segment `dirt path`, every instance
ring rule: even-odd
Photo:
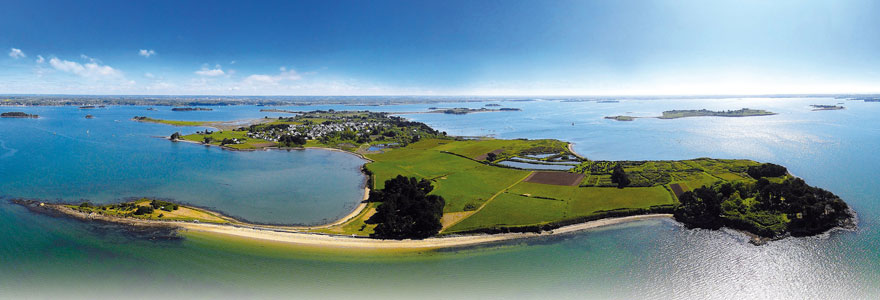
[[[449,218],[449,223],[443,223],[441,218],[443,226],[440,232],[441,233],[445,230],[453,226],[481,210],[486,206],[499,195],[505,192],[514,186],[522,182],[527,178],[531,177],[533,172],[529,172],[527,175],[509,186],[501,190],[496,193],[491,197],[484,202],[480,207],[473,211],[457,213],[461,215],[455,215]]]

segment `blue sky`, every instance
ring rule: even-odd
[[[880,1],[456,1],[244,1],[3,1],[0,21],[0,93],[272,95],[595,95],[833,93],[880,93]]]

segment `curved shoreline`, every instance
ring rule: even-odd
[[[467,235],[429,238],[420,240],[390,240],[299,232],[265,228],[259,226],[247,227],[214,224],[188,223],[179,224],[183,230],[275,242],[304,246],[327,248],[389,249],[394,250],[424,250],[463,247],[519,239],[559,235],[634,221],[662,218],[671,218],[672,214],[649,214],[597,220],[561,227],[557,229],[540,233],[514,233]]]
[[[99,221],[139,227],[157,227],[174,228],[186,232],[194,232],[264,241],[277,242],[294,245],[322,248],[383,249],[390,250],[427,250],[473,246],[490,243],[528,238],[561,235],[601,227],[642,220],[665,218],[672,218],[672,214],[650,214],[601,219],[570,225],[539,233],[511,233],[459,235],[435,237],[419,240],[390,240],[351,236],[306,232],[306,230],[343,224],[359,213],[367,206],[364,202],[354,212],[330,224],[309,227],[260,225],[245,223],[217,214],[220,217],[233,223],[222,224],[176,221],[150,220],[110,216],[92,213],[85,213],[60,204],[49,204],[33,201],[13,201],[15,203],[25,206],[32,210],[59,214],[65,216],[86,221]]]

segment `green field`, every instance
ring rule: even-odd
[[[205,126],[214,122],[208,121],[188,121],[166,120],[156,119],[144,117],[136,118],[137,121],[153,123],[163,124],[175,126]]]
[[[552,185],[523,182],[518,184],[502,195],[495,199],[482,210],[445,231],[449,233],[485,228],[500,227],[511,227],[546,224],[563,220],[589,216],[606,211],[626,209],[650,208],[651,206],[676,204],[673,197],[664,187],[641,187],[620,189],[614,188],[589,188]]]
[[[240,140],[244,140],[244,142],[240,144],[228,144],[223,146],[227,147],[242,150],[256,149],[264,147],[268,145],[273,145],[276,143],[270,141],[254,138],[247,137],[247,131],[235,131],[229,130],[227,131],[216,131],[209,134],[191,134],[183,136],[181,138],[188,141],[203,143],[206,137],[210,137],[212,140],[210,144],[213,145],[220,146],[222,140],[235,138]]]
[[[431,139],[414,143],[407,147],[390,150],[383,153],[365,155],[374,161],[366,166],[374,175],[374,188],[383,189],[385,181],[398,175],[411,176],[432,180],[434,187],[433,194],[442,195],[447,202],[443,212],[456,212],[464,210],[464,206],[468,204],[480,205],[495,194],[502,188],[509,186],[528,175],[529,171],[495,167],[455,155],[442,152],[438,149],[452,143],[460,143],[455,141]]]
[[[670,184],[679,183],[686,190],[725,181],[754,181],[745,173],[748,167],[759,163],[746,160],[724,160],[703,158],[683,161],[586,161],[570,172],[586,174],[580,186],[566,186],[522,181],[533,171],[499,167],[478,159],[493,151],[507,157],[539,153],[557,153],[568,154],[567,143],[555,140],[452,140],[428,139],[400,148],[388,149],[383,152],[365,155],[374,162],[366,164],[374,179],[374,188],[383,189],[384,181],[399,175],[430,179],[435,188],[431,193],[443,196],[446,201],[443,214],[456,215],[456,220],[448,223],[441,233],[452,233],[494,228],[555,224],[587,217],[600,217],[609,212],[643,212],[659,206],[669,209],[678,202],[669,188]],[[618,163],[624,166],[635,186],[618,189],[611,182],[611,170]],[[349,223],[350,228],[360,227]]]
[[[450,152],[473,159],[480,160],[480,158],[490,152],[502,149],[502,153],[495,153],[499,156],[495,161],[523,154],[536,153],[547,153],[568,154],[567,145],[568,143],[557,140],[548,139],[536,140],[510,140],[488,139],[482,139],[478,140],[468,140],[458,141],[437,147],[436,150]]]

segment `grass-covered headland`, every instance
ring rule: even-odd
[[[597,161],[581,157],[571,151],[568,143],[552,139],[533,140],[467,139],[448,136],[425,125],[383,113],[336,111],[301,112],[292,117],[267,120],[232,130],[199,132],[187,135],[176,134],[174,138],[230,147],[256,148],[261,147],[329,147],[357,153],[370,160],[364,167],[372,192],[361,210],[342,222],[305,229],[310,232],[389,239],[423,238],[438,235],[477,233],[538,232],[598,219],[654,213],[673,214],[675,219],[692,228],[711,228],[730,227],[768,238],[814,235],[836,227],[850,225],[854,215],[842,200],[830,192],[811,186],[789,174],[784,167],[747,160],[701,158],[681,161]],[[143,219],[211,218],[196,212],[181,214],[165,205],[144,200],[116,206],[79,206],[74,209]]]

